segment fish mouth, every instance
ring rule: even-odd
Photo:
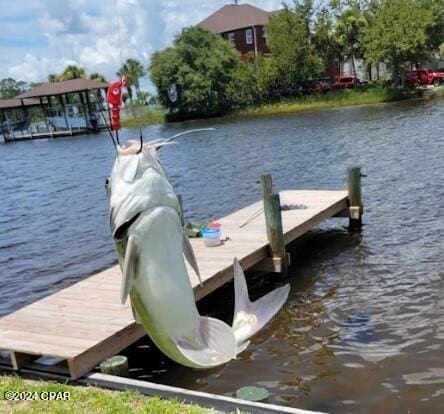
[[[116,241],[121,241],[127,238],[127,233],[132,224],[138,219],[141,213],[140,211],[139,213],[135,214],[132,218],[121,224],[114,232],[113,236]]]

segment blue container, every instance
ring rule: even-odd
[[[205,245],[209,247],[213,247],[219,245],[221,241],[220,242],[221,234],[221,230],[218,228],[204,228],[201,232]]]

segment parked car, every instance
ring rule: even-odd
[[[311,91],[314,92],[320,93],[329,91],[331,88],[330,79],[328,78],[317,78],[319,79],[314,79],[312,84],[311,87]]]
[[[333,89],[350,89],[355,87],[355,84],[360,86],[361,82],[361,81],[353,76],[345,76],[341,77],[337,77],[335,82],[332,86]],[[356,78],[356,83],[355,81]]]
[[[438,86],[442,83],[444,83],[444,72],[434,71],[433,70],[424,68],[425,69],[419,69],[415,70],[407,71],[405,75],[405,83],[407,86],[430,85]]]

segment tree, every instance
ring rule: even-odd
[[[267,26],[268,45],[272,53],[270,60],[265,66],[267,72],[266,76],[271,83],[271,88],[276,87],[290,90],[294,90],[308,79],[318,74],[322,69],[322,61],[316,53],[309,28],[312,10],[311,5],[311,1],[306,1],[302,3],[295,2],[293,9],[284,4],[284,9],[272,17]]]
[[[245,92],[240,91],[238,79],[241,64],[238,53],[231,44],[218,35],[198,27],[185,28],[175,39],[172,47],[154,53],[149,68],[150,77],[157,89],[159,101],[178,117],[213,116],[228,112],[232,107],[245,100],[237,94]]]
[[[95,80],[101,82],[107,82],[107,81],[104,75],[103,75],[99,73],[95,72],[89,75],[89,77],[90,80]]]
[[[62,73],[62,74],[58,76],[59,81],[60,80],[70,80],[80,78],[85,78],[86,74],[84,68],[79,67],[75,65],[68,65]]]
[[[143,65],[139,61],[135,59],[130,58],[125,61],[122,66],[117,73],[117,76],[121,77],[124,76],[127,78],[128,82],[128,88],[127,86],[129,97],[132,102],[133,97],[133,93],[132,88],[134,86],[137,96],[140,94],[140,86],[139,81],[142,76],[144,76],[145,72]]]
[[[48,82],[52,83],[54,82],[58,82],[59,80],[59,75],[55,74],[51,74],[49,75],[48,76]]]
[[[430,10],[433,16],[433,20],[429,27],[426,30],[427,35],[429,48],[432,52],[438,52],[439,54],[441,44],[444,40],[444,5],[442,0],[417,0],[421,8]]]
[[[318,54],[321,59],[324,70],[328,74],[331,83],[333,83],[336,75],[335,64],[335,59],[340,60],[343,58],[344,50],[343,44],[339,40],[335,30],[335,23],[334,18],[331,12],[328,8],[324,7],[317,13],[314,25],[313,43]]]
[[[360,4],[358,1],[351,1],[348,7],[346,7],[338,17],[336,25],[336,34],[338,41],[342,44],[344,52],[351,60],[355,87],[357,82],[356,67],[356,59],[363,57],[362,39],[363,39],[365,27],[367,26],[367,21]]]
[[[7,99],[12,98],[28,89],[27,83],[23,81],[17,81],[12,78],[7,78],[0,80],[0,99]]]
[[[433,46],[430,42],[428,34],[437,22],[435,8],[425,7],[418,0],[382,0],[373,17],[372,24],[366,29],[364,38],[365,46],[365,56],[368,61],[373,62],[386,61],[393,69],[393,81],[395,84],[401,75],[402,70],[407,64],[416,63],[428,57]]]

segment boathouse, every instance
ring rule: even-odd
[[[109,122],[108,111],[105,98],[108,83],[79,78],[71,80],[42,84],[34,89],[25,92],[12,99],[0,100],[0,132],[5,142],[42,138],[77,135],[99,131],[108,127]]]

